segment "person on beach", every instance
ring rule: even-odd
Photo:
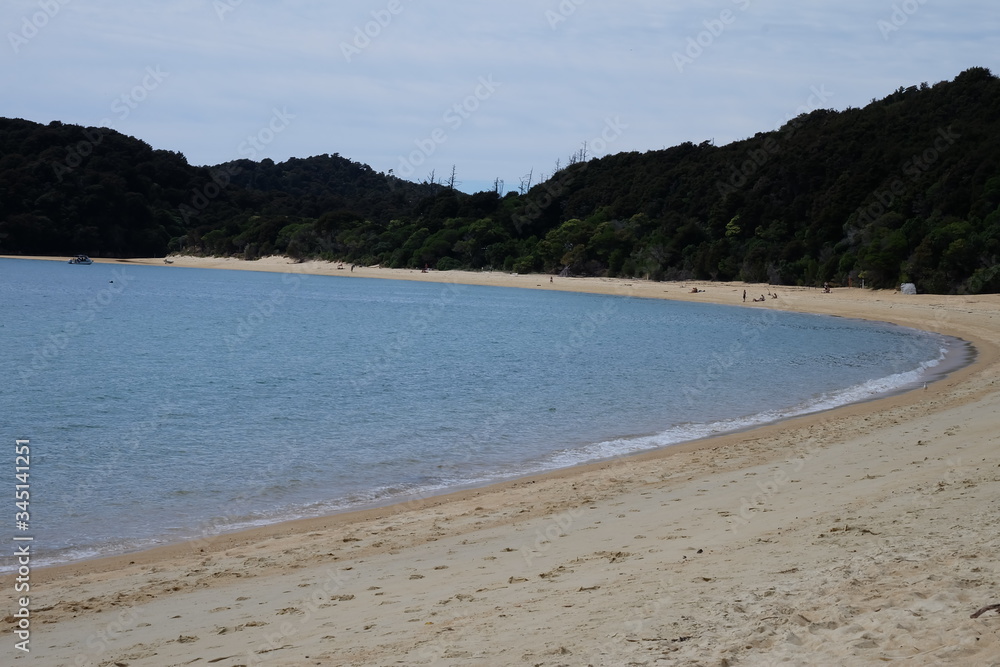
[[[746,300],[747,293],[745,289],[743,292],[743,301],[745,304]]]

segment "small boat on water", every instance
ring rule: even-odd
[[[70,259],[68,263],[70,264],[89,265],[93,263],[92,259],[85,255],[78,255],[74,258]]]

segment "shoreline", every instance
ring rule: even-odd
[[[762,284],[732,282],[686,281],[674,283],[612,278],[559,278],[558,289],[555,282],[545,283],[543,274],[518,274],[501,272],[435,271],[424,272],[417,269],[384,269],[380,267],[355,267],[354,271],[338,267],[350,265],[318,260],[299,262],[283,256],[272,256],[250,261],[231,258],[175,256],[169,266],[160,258],[94,258],[94,263],[131,266],[156,266],[250,271],[334,277],[380,279],[467,285],[492,286],[578,292],[604,295],[711,303],[717,305],[748,305],[743,302],[731,304],[720,301],[716,295],[706,298],[709,286],[724,287],[737,293]],[[79,567],[86,571],[90,565],[102,571],[113,569],[126,560],[133,561],[137,555],[148,554],[154,561],[159,554],[189,551],[191,543],[212,542],[231,536],[237,544],[286,533],[283,526],[312,530],[314,521],[325,528],[336,517],[336,524],[387,514],[423,506],[429,501],[465,498],[471,493],[515,483],[571,474],[575,471],[639,457],[658,457],[679,446],[715,448],[714,440],[755,432],[763,428],[778,427],[787,422],[839,411],[845,408],[873,403],[914,392],[916,388],[896,390],[826,409],[811,411],[658,447],[552,469],[395,500],[387,500],[316,516],[285,519],[218,533],[207,537],[182,539],[114,554],[105,554],[38,566],[37,572]],[[964,352],[967,360],[956,364],[928,386],[977,364],[980,348],[973,342],[952,334],[953,339],[965,343],[972,350]],[[61,257],[31,256],[0,256],[0,259],[18,259],[64,261]],[[928,329],[887,319],[853,318],[885,322],[923,331]],[[822,292],[817,288],[782,287],[783,290]],[[845,317],[834,313],[815,313],[809,310],[780,308],[784,310]],[[751,304],[758,307],[773,305],[770,300]],[[662,285],[665,297],[652,292]],[[11,573],[0,571],[0,580]],[[498,278],[511,284],[497,285]],[[699,289],[698,293],[689,292],[690,288]],[[100,561],[108,561],[106,569]]]
[[[736,437],[767,427],[778,427],[786,421],[834,412],[843,408],[882,400],[917,391],[919,387],[914,384],[898,387],[829,407],[806,408],[801,411],[790,411],[781,416],[729,428],[714,428],[707,434],[654,446],[648,446],[601,457],[586,458],[577,463],[563,464],[553,467],[543,466],[528,472],[506,474],[488,473],[490,480],[462,482],[432,489],[392,495],[302,516],[255,520],[239,528],[223,529],[210,535],[164,540],[146,537],[155,544],[126,549],[113,553],[103,553],[37,565],[37,569],[63,568],[78,565],[86,567],[89,563],[107,559],[132,559],[135,555],[178,547],[185,551],[190,543],[200,543],[230,536],[240,541],[241,533],[246,533],[249,540],[259,538],[263,530],[267,535],[284,533],[283,525],[301,524],[303,530],[309,530],[309,522],[318,522],[324,526],[329,525],[329,520],[339,516],[348,524],[357,516],[372,514],[377,515],[383,510],[390,514],[440,499],[468,497],[468,492],[478,492],[511,483],[543,479],[551,475],[571,474],[579,468],[609,464],[647,455],[655,458],[667,454],[667,450],[681,446],[696,448],[715,445],[711,441],[728,436]],[[949,354],[955,357],[951,364],[940,370],[936,367],[923,371],[934,377],[928,380],[929,386],[975,364],[978,355],[974,344],[952,337],[955,344]],[[634,441],[659,436],[662,432],[628,437]],[[730,419],[704,425],[710,427],[722,426]],[[1,571],[0,578],[10,572]]]
[[[602,278],[559,278],[559,283],[545,283],[543,274],[518,274],[498,272],[446,271],[407,269],[384,269],[380,267],[357,267],[352,271],[339,262],[314,261],[300,262],[281,256],[271,256],[251,261],[229,258],[174,256],[172,265],[164,265],[162,258],[94,258],[94,263],[131,266],[164,266],[170,268],[199,268],[338,277],[380,279],[467,285],[527,288],[640,298],[710,303],[717,305],[751,305],[746,303],[726,303],[715,296],[705,298],[710,286],[729,288],[736,293],[762,284],[704,281],[654,282],[632,279]],[[769,427],[777,427],[789,421],[837,412],[845,408],[877,402],[916,391],[917,387],[899,388],[832,407],[812,410],[656,447],[480,483],[472,483],[401,498],[389,498],[320,515],[270,521],[196,538],[186,538],[109,554],[100,554],[72,560],[36,566],[36,572],[80,567],[86,570],[92,563],[98,570],[112,569],[126,560],[133,561],[137,555],[148,554],[155,560],[156,554],[190,550],[191,543],[213,542],[230,536],[239,544],[285,532],[281,526],[301,526],[301,530],[313,530],[312,521],[326,527],[331,519],[340,518],[336,523],[352,523],[356,517],[380,516],[383,509],[389,514],[423,505],[429,501],[468,497],[468,493],[551,476],[572,475],[574,471],[638,457],[658,457],[679,446],[715,448],[713,441],[730,436],[735,437]],[[973,342],[950,334],[953,340],[967,345],[964,351],[957,344],[951,354],[964,357],[940,372],[930,386],[976,364],[979,357],[979,347]],[[0,255],[0,259],[18,259],[64,261],[61,257],[32,256],[28,257]],[[922,331],[929,329],[893,321],[851,317],[889,323]],[[836,313],[815,313],[797,308],[779,308],[798,312],[846,317]],[[782,287],[782,290],[820,292],[818,288]],[[778,305],[769,299],[752,306]],[[664,297],[655,292],[660,285],[664,287]],[[11,573],[0,571],[0,580]],[[497,285],[498,278],[511,284]],[[107,568],[101,566],[100,561],[108,561]],[[694,294],[688,290],[692,287],[700,291]],[[766,286],[769,295],[773,286]]]
[[[949,326],[949,319],[939,313],[932,315],[931,323],[900,311],[890,313],[874,304],[886,304],[891,311],[897,305],[941,307],[945,300],[955,303],[1000,303],[1000,295],[903,295],[898,291],[835,287],[828,295],[817,287],[773,286],[761,283],[693,280],[672,282],[653,282],[640,279],[581,277],[562,278],[543,274],[520,274],[497,271],[427,271],[356,266],[352,271],[349,265],[318,260],[300,262],[284,257],[272,256],[250,261],[231,258],[173,256],[169,265],[164,264],[164,258],[95,258],[94,263],[124,266],[158,266],[166,268],[186,268],[239,270],[333,277],[402,280],[448,284],[519,288],[707,303],[762,308],[872,320],[965,338]],[[768,292],[781,290],[783,297],[762,302],[741,301],[743,289],[749,298],[762,291]],[[64,257],[0,255],[0,259],[19,259],[66,262]],[[804,296],[817,297],[819,301],[803,302]],[[864,305],[862,312],[855,308]]]
[[[779,463],[795,453],[807,469],[820,459],[840,460],[835,447],[855,432],[873,451],[882,435],[899,430],[899,414],[924,424],[927,431],[979,402],[994,403],[999,394],[993,383],[998,374],[997,357],[1000,338],[996,325],[1000,318],[1000,298],[995,295],[964,297],[929,295],[910,296],[842,288],[826,295],[817,289],[776,286],[780,298],[745,306],[853,317],[888,322],[958,337],[973,345],[977,354],[971,363],[928,385],[927,390],[913,390],[787,419],[774,423],[631,455],[381,507],[346,512],[323,517],[300,519],[131,553],[39,568],[33,575],[43,593],[49,587],[59,592],[53,609],[40,615],[40,633],[63,626],[88,627],[72,610],[71,599],[83,600],[83,591],[96,592],[104,607],[112,611],[114,596],[131,602],[129,608],[145,608],[141,601],[149,592],[158,572],[174,572],[178,582],[203,570],[241,571],[238,566],[248,549],[268,554],[269,559],[280,562],[284,553],[313,554],[308,566],[314,587],[329,588],[319,583],[333,564],[341,574],[354,569],[340,566],[373,560],[382,564],[377,570],[392,573],[408,567],[406,555],[415,556],[446,542],[454,552],[465,538],[493,548],[506,541],[522,546],[505,552],[523,560],[518,570],[530,569],[535,562],[548,561],[559,549],[549,546],[581,535],[575,527],[594,511],[612,517],[614,502],[624,501],[623,508],[646,508],[642,493],[678,493],[677,504],[698,503],[680,491],[693,478],[722,494],[727,480],[760,469],[797,467]],[[754,291],[767,286],[693,281],[669,283],[580,278],[557,278],[546,284],[545,276],[392,270],[357,267],[353,276],[536,288],[741,305],[742,290]],[[703,543],[727,543],[727,549],[748,548],[735,538],[739,529],[771,536],[777,528],[754,508],[745,509],[730,497],[727,522],[735,539],[720,540],[718,524],[713,531],[701,530]],[[765,511],[786,516],[790,524],[796,507],[768,508],[773,496],[792,495],[792,480],[774,473],[759,490],[752,486],[742,489],[744,500],[763,494]],[[370,653],[375,664],[401,652],[413,659],[427,642],[415,626],[395,624],[391,633],[397,643],[389,654]],[[333,275],[349,275],[331,263],[291,264],[273,259],[268,262],[244,262],[239,269]],[[291,560],[286,558],[284,567],[273,564],[243,569],[245,576],[277,583],[293,576],[287,568]],[[175,591],[158,592],[148,604],[160,608],[195,594],[199,586],[182,585]],[[238,268],[229,260],[177,257],[171,267]],[[376,649],[368,629],[356,628],[349,646],[360,657]],[[604,638],[594,644],[604,653],[639,651],[624,640],[610,640],[595,628],[591,634]],[[236,580],[206,581],[204,588],[232,592],[253,584]],[[345,599],[311,611],[317,618],[326,611],[332,618],[352,605]],[[723,641],[712,653],[746,654],[748,650],[736,645],[744,640],[742,633],[739,641]],[[635,530],[618,518],[619,530],[612,542],[635,542]],[[494,657],[502,653],[500,641],[478,637],[479,649]],[[372,540],[368,535],[375,526],[379,535],[412,529],[405,540]],[[614,595],[611,590],[604,592],[619,609],[631,609],[636,601]],[[529,531],[530,539],[511,539],[524,523],[537,525],[537,535]],[[111,260],[106,263],[163,265],[163,259],[155,260]],[[591,578],[606,574],[605,568],[581,567]],[[472,581],[478,581],[473,564],[460,571]],[[991,414],[982,414],[986,434],[995,422]],[[525,628],[517,625],[510,630],[512,637],[524,636]],[[171,655],[185,655],[185,647],[170,645]],[[668,560],[658,570],[687,566]],[[304,643],[295,640],[293,646],[314,646],[320,637]],[[543,646],[548,640],[536,636],[530,647]],[[793,652],[804,644],[790,643],[780,648]],[[639,581],[645,575],[633,568],[625,568]],[[976,447],[983,454],[992,454],[986,442]],[[847,460],[841,464],[852,471],[860,464]],[[420,597],[420,585],[411,583],[413,596]],[[656,577],[645,579],[646,588],[655,587]],[[477,633],[464,633],[466,641],[474,643]],[[128,632],[145,636],[136,623]],[[522,605],[528,601],[516,596],[507,600]],[[618,622],[615,635],[628,634]],[[982,649],[997,647],[996,637]],[[198,621],[208,623],[212,618],[201,614]],[[513,574],[506,589],[516,588]],[[693,645],[675,648],[680,652],[697,647]],[[866,446],[854,452],[865,458]],[[79,644],[70,644],[70,650],[83,650]],[[352,599],[365,597],[352,589]],[[131,643],[121,638],[121,651]],[[775,641],[763,648],[775,649],[779,642]],[[652,550],[643,558],[656,560]],[[10,574],[0,579],[10,586]],[[726,457],[711,455],[724,449]],[[645,616],[664,616],[663,610]],[[437,549],[438,560],[447,554]],[[338,580],[337,591],[347,586]],[[665,475],[663,471],[689,471]],[[553,600],[550,612],[560,606]],[[707,291],[690,293],[692,287]],[[605,531],[596,525],[587,529]],[[985,534],[979,542],[990,542]],[[719,556],[727,550],[711,551]],[[653,621],[642,621],[648,629]],[[764,493],[773,486],[776,493]],[[192,646],[190,653],[201,654]]]

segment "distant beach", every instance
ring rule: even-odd
[[[998,599],[994,556],[1000,543],[1000,453],[995,446],[1000,340],[1000,296],[903,295],[896,292],[702,282],[658,283],[636,280],[386,269],[272,258],[252,261],[171,256],[171,266],[319,274],[573,291],[744,306],[750,308],[816,313],[890,322],[962,338],[976,347],[975,362],[922,389],[662,450],[378,509],[287,523],[121,556],[32,572],[32,656],[15,655],[14,664],[76,664],[80,657],[95,664],[164,665],[203,659],[219,665],[258,664],[759,664],[766,662],[855,665],[904,659],[909,664],[987,664],[1000,658],[1000,613],[971,614]],[[96,262],[165,265],[163,258]],[[749,296],[778,295],[753,303]]]

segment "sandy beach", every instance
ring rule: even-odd
[[[923,389],[662,450],[372,510],[292,522],[114,557],[31,571],[30,594],[15,593],[15,576],[1,579],[6,595],[4,664],[57,666],[296,665],[1000,665],[1000,610],[976,611],[1000,603],[1000,356],[1000,295],[958,296],[916,295],[846,288],[827,294],[818,289],[731,283],[677,283],[485,273],[394,270],[272,258],[253,261],[172,256],[170,268],[198,267],[478,284],[696,301],[880,320],[956,336],[975,346],[974,363]],[[15,649],[17,598],[30,595],[30,654]],[[165,266],[163,258],[101,261]],[[776,290],[779,298],[753,303],[750,298]]]

